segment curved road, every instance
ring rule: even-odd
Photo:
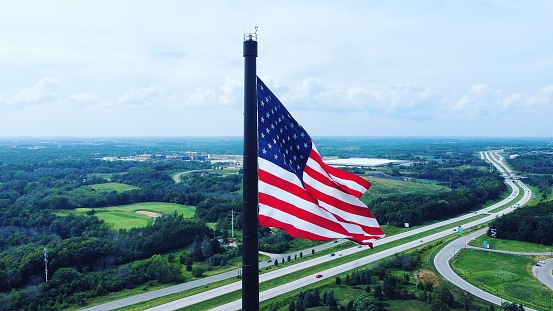
[[[181,183],[180,177],[185,174],[196,172],[212,170],[213,169],[199,169],[197,170],[193,170],[181,172],[178,173],[173,176],[173,179],[175,183]]]
[[[455,240],[446,246],[435,256],[434,263],[439,273],[455,285],[472,294],[478,297],[493,303],[499,305],[504,301],[501,297],[491,294],[482,290],[467,282],[454,273],[449,264],[449,260],[462,248],[466,247],[468,242],[466,236]],[[492,163],[502,174],[508,183],[513,176],[512,172],[503,162],[503,158],[496,153],[487,152],[481,155]],[[552,282],[548,284],[553,285],[553,278],[551,274],[551,266],[553,266],[553,259],[549,259],[547,263],[548,268],[534,266],[534,274],[539,275],[539,271],[543,271],[538,279],[551,288],[546,282]],[[504,213],[512,212],[516,207],[521,206],[528,202],[531,197],[531,191],[520,181],[516,179],[516,183],[521,186],[524,192],[523,198],[516,204],[509,209]],[[483,234],[487,231],[487,228],[475,232],[477,233],[470,235],[474,238]],[[535,310],[525,306],[525,310]]]
[[[457,275],[451,268],[448,261],[461,249],[466,247],[467,240],[464,236],[460,238],[455,240],[444,247],[435,257],[434,264],[439,273],[456,286],[480,298],[488,301],[497,305],[501,305],[505,300],[500,297],[487,292],[469,283]],[[488,230],[485,228],[476,232],[473,237],[476,237],[483,234]],[[525,310],[532,311],[538,311],[525,306]]]

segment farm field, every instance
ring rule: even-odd
[[[115,206],[100,208],[79,208],[69,211],[58,211],[57,215],[67,215],[72,213],[83,214],[90,213],[93,209],[96,216],[104,221],[112,228],[116,230],[123,229],[129,229],[137,227],[144,227],[152,223],[154,218],[162,214],[172,214],[175,212],[182,215],[186,218],[191,218],[195,216],[195,206],[189,206],[172,203],[154,202],[146,202],[127,205]]]

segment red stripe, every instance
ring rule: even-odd
[[[313,149],[310,154],[310,158],[320,165],[323,170],[328,174],[336,177],[342,179],[349,180],[359,185],[366,190],[362,192],[348,187],[335,181],[331,180],[327,177],[323,175],[319,172],[316,173],[324,178],[319,180],[330,186],[337,188],[346,193],[353,195],[358,199],[370,186],[370,182],[361,177],[349,172],[338,169],[328,165],[323,162],[319,154]],[[316,171],[308,166],[304,167],[304,171],[314,172]]]
[[[311,195],[303,188],[296,185],[288,181],[282,179],[274,175],[269,172],[259,169],[258,172],[259,180],[290,193],[295,196],[302,199],[316,204],[317,200]]]
[[[376,239],[377,238],[381,237],[380,236],[384,235],[384,233],[381,227],[375,227],[367,226],[363,224],[355,222],[348,221],[343,219],[339,216],[338,215],[334,215],[338,221],[342,221],[341,222],[354,224],[362,228],[365,233],[369,235],[374,235]]]
[[[369,217],[374,218],[374,216],[368,209],[368,208],[355,205],[345,202],[334,196],[325,193],[310,185],[306,183],[305,186],[306,190],[318,200],[326,203],[345,212],[365,217]]]
[[[323,241],[332,240],[333,238],[326,237],[317,235],[310,232],[299,229],[295,227],[291,224],[285,223],[273,218],[265,216],[260,214],[258,218],[259,220],[259,224],[263,226],[279,228],[285,231],[293,237],[306,239]]]

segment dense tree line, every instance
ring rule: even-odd
[[[545,174],[553,174],[553,155],[549,152],[531,152],[527,153],[521,154],[509,160],[509,164],[516,170],[526,173]]]
[[[488,235],[499,238],[523,241],[548,245],[553,245],[553,226],[550,225],[553,223],[553,201],[547,201],[534,206],[518,209],[512,213],[506,214],[492,221],[489,226]]]
[[[258,237],[259,241],[259,249],[266,252],[273,253],[285,253],[289,248],[289,243],[287,243],[293,239],[288,233],[279,229],[271,229],[267,227],[259,227],[259,233]]]
[[[373,200],[368,204],[372,211],[377,217],[380,223],[391,224],[397,226],[401,226],[405,223],[416,225],[435,220],[439,220],[472,210],[477,206],[484,203],[489,200],[495,200],[506,188],[503,179],[495,174],[473,169],[453,171],[447,174],[448,178],[451,178],[452,191],[436,194],[422,194],[399,195],[389,196],[385,198],[380,197]]]
[[[526,175],[527,179],[524,179],[524,182],[530,185],[537,187],[542,194],[543,199],[547,198],[547,196],[551,194],[551,190],[553,186],[553,175],[544,175],[528,174],[530,175]]]

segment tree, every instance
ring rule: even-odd
[[[383,299],[383,296],[382,289],[380,285],[377,285],[374,287],[373,296],[376,298],[380,301],[384,300]]]
[[[353,310],[356,311],[378,311],[379,309],[377,304],[374,299],[374,298],[367,294],[362,294],[354,301],[353,306]]]
[[[437,299],[445,303],[446,305],[451,306],[451,305],[454,301],[454,298],[451,292],[447,287],[443,286],[441,287],[440,287],[437,293]]]
[[[395,277],[389,275],[384,279],[383,286],[383,291],[386,296],[387,297],[391,299],[395,298],[397,295],[398,290],[397,289],[397,282],[395,278]]]
[[[437,299],[433,301],[431,305],[431,311],[449,311],[450,309],[448,305],[444,302],[438,299]]]
[[[193,257],[194,261],[199,262],[203,261],[205,258],[202,251],[202,244],[201,240],[199,236],[195,236],[194,240],[192,244],[191,251],[192,259]]]
[[[474,298],[470,293],[464,292],[463,295],[462,300],[463,298],[463,306],[465,311],[467,311],[471,308]]]
[[[336,285],[340,286],[342,281],[341,280],[341,279],[338,275],[336,278]]]

